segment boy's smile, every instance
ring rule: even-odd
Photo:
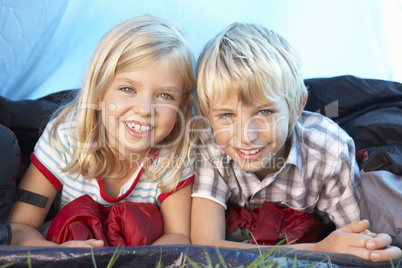
[[[238,155],[243,159],[248,160],[258,159],[265,151],[267,148],[267,146],[265,146],[258,148],[254,149],[250,149],[246,150],[238,148],[233,148]]]
[[[289,109],[286,100],[282,97],[278,98],[275,102],[260,102],[255,105],[249,105],[238,101],[236,97],[232,97],[228,100],[222,101],[217,101],[211,105],[211,109],[210,118],[216,141],[223,151],[233,159],[239,167],[249,172],[254,172],[261,180],[268,174],[279,170],[285,162],[288,155],[286,143],[288,135],[289,126],[292,122],[289,116]]]

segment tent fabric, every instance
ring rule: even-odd
[[[300,54],[303,61],[303,72],[305,77],[317,77],[350,74],[402,82],[402,38],[400,38],[400,27],[402,23],[402,5],[400,0],[378,1],[357,0],[353,1],[347,0],[328,1],[312,0],[297,1],[293,0],[281,1],[221,1],[207,0],[201,1],[163,0],[141,1],[124,0],[106,1],[55,0],[1,0],[0,8],[0,95],[13,100],[34,99],[69,88],[75,88],[81,85],[90,57],[102,35],[115,25],[126,19],[145,14],[150,14],[173,20],[182,26],[197,58],[204,44],[218,32],[231,23],[238,21],[259,23],[277,32],[287,39]]]

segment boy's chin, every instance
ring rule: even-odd
[[[270,161],[249,161],[245,161],[241,159],[236,159],[234,160],[238,166],[242,169],[247,172],[252,172],[256,174],[260,179],[262,179],[269,174],[273,173],[279,170],[283,166],[283,162],[281,161],[280,163],[276,163],[275,158]]]
[[[266,170],[266,165],[260,161],[247,161],[240,159],[235,159],[236,164],[243,170],[247,172],[256,172],[263,171],[265,168]]]

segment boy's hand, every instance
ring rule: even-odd
[[[390,236],[386,234],[375,234],[367,230],[369,224],[367,220],[363,220],[361,221],[351,223],[333,232],[326,238],[318,243],[317,244],[318,248],[317,250],[329,252],[352,254],[362,258],[376,262],[386,261],[398,259],[402,257],[401,249],[397,247],[389,246],[392,241]]]

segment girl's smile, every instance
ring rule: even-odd
[[[124,121],[128,129],[127,130],[128,133],[133,136],[137,138],[145,138],[149,136],[153,133],[154,127],[151,126],[147,123],[142,123],[131,121]]]

